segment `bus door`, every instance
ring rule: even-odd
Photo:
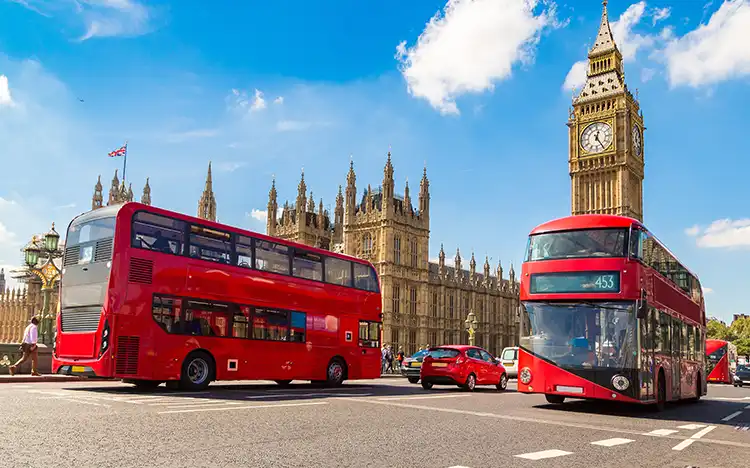
[[[681,322],[673,317],[671,317],[671,372],[672,398],[676,399],[680,398],[681,392],[681,350],[683,338],[681,328]]]

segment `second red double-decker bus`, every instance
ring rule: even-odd
[[[526,327],[520,342],[518,388],[522,393],[544,393],[550,403],[562,403],[566,397],[655,404],[662,409],[666,400],[697,399],[706,393],[706,375],[704,366],[705,314],[701,287],[697,277],[688,270],[636,219],[611,215],[582,215],[562,218],[540,225],[531,232],[521,278],[522,326]]]
[[[708,382],[717,383],[721,383],[732,384],[732,379],[730,368],[730,344],[728,341],[715,339],[706,339],[706,352],[707,378]]]
[[[61,312],[58,317],[53,362],[54,373],[119,378],[148,389],[166,381],[169,386],[194,390],[204,388],[213,380],[261,379],[286,384],[293,380],[312,380],[338,385],[345,379],[378,378],[380,374],[381,297],[376,269],[365,261],[137,203],[129,203],[97,209],[73,219],[67,231],[61,286]]]

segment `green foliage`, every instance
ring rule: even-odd
[[[707,338],[725,340],[730,341],[730,328],[720,321],[715,319],[710,319],[707,324]]]
[[[732,342],[737,348],[737,354],[741,356],[746,355],[750,355],[750,318],[742,318],[734,321],[730,327],[715,319],[710,319],[707,324],[707,338],[726,340]]]

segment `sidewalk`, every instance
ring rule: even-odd
[[[47,382],[64,382],[79,381],[83,379],[82,377],[74,376],[51,374],[43,374],[40,376],[32,376],[28,374],[17,374],[12,376],[5,374],[0,376],[0,384],[7,383],[24,383]]]

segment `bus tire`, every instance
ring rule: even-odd
[[[666,387],[664,373],[660,368],[658,375],[656,402],[654,406],[655,411],[660,412],[665,409],[666,401]]]
[[[212,357],[207,353],[203,351],[195,351],[187,355],[183,363],[180,378],[180,387],[185,390],[192,391],[198,391],[205,390],[209,385],[213,378],[215,370]]]
[[[289,386],[292,381],[293,380],[275,380],[276,383],[280,386],[284,387]]]
[[[346,378],[346,365],[344,361],[338,357],[334,357],[329,363],[326,370],[326,386],[331,387],[337,387],[341,385]]]
[[[701,395],[701,387],[702,389],[701,382],[701,378],[700,374],[697,374],[696,381],[695,389],[696,391],[696,396],[690,400],[691,402],[696,403],[700,401]]]
[[[565,400],[565,396],[552,394],[545,394],[545,397],[548,403],[553,404],[563,404]]]

